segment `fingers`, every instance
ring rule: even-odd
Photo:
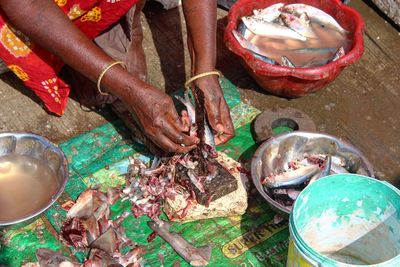
[[[170,106],[169,104],[166,108],[168,110],[166,113],[166,117],[168,117],[169,121],[171,121],[180,132],[185,132],[189,130],[189,128],[184,120],[187,120],[180,117],[173,106],[172,101]],[[184,114],[185,113],[181,114],[184,115]]]
[[[214,130],[218,131],[217,132],[215,136],[215,141],[217,146],[218,145],[225,143],[234,137],[234,128],[230,115],[229,109],[225,101],[221,101],[220,105],[221,115],[222,124],[217,126],[219,128]]]
[[[167,124],[164,124],[162,129],[162,133],[167,137],[174,143],[180,146],[183,144],[183,145],[187,146],[191,146],[195,145],[199,143],[199,139],[196,137],[187,135],[181,132],[176,128],[173,126],[176,126],[170,123],[165,123]]]
[[[165,151],[167,152],[176,153],[186,153],[195,148],[196,147],[195,145],[189,146],[182,146],[177,144],[173,142],[165,135],[161,133],[153,138],[152,138],[157,145]]]

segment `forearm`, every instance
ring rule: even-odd
[[[213,70],[215,68],[216,60],[216,36],[217,14],[216,16],[217,5],[216,0],[182,0],[183,9],[187,27],[188,37],[190,40],[193,50],[192,60],[194,60],[194,73],[197,74],[207,71]]]
[[[114,60],[110,57],[99,48],[76,27],[52,0],[22,0],[18,1],[12,0],[0,0],[0,6],[7,16],[12,25],[28,36],[31,40],[60,58],[64,62],[90,79],[95,82],[104,68]],[[122,89],[127,85],[122,84],[130,75],[120,66],[115,66],[105,75],[102,83],[103,87],[119,96],[123,96],[124,93]],[[133,78],[129,77],[130,81]]]

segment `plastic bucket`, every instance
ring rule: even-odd
[[[337,77],[345,67],[358,61],[363,54],[364,50],[363,34],[364,30],[364,22],[360,14],[354,9],[344,4],[339,0],[255,0],[238,0],[231,8],[227,17],[227,24],[224,35],[224,41],[229,50],[236,54],[247,71],[263,89],[273,94],[290,98],[301,97],[319,90],[325,87]],[[277,65],[273,65],[263,61],[256,57],[250,52],[242,47],[232,34],[232,30],[237,29],[242,17],[251,15],[254,9],[264,8],[280,2],[286,4],[298,3],[299,2],[313,6],[322,10],[336,19],[340,25],[351,33],[353,44],[352,48],[347,54],[335,61],[323,66],[308,68],[293,68]]]
[[[325,177],[317,181],[302,191],[295,203],[290,218],[289,228],[291,238],[287,263],[287,267],[320,266],[361,266],[388,267],[400,266],[400,191],[389,183],[376,180],[365,176],[350,174],[339,174]]]

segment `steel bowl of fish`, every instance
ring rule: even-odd
[[[332,174],[345,173],[351,173],[360,174],[365,176],[374,177],[373,169],[371,164],[359,150],[349,143],[336,137],[327,134],[297,131],[286,133],[273,137],[262,143],[255,153],[252,160],[251,167],[251,173],[253,182],[258,191],[273,209],[283,215],[289,215],[293,204],[300,193],[305,187],[319,179]]]
[[[325,87],[337,77],[345,67],[360,59],[364,51],[363,35],[364,23],[360,13],[338,0],[328,0],[324,1],[310,0],[297,1],[287,0],[262,0],[258,1],[248,0],[238,0],[230,10],[224,36],[225,44],[240,60],[248,72],[262,88],[273,94],[289,98],[300,97],[317,91]]]
[[[67,161],[62,151],[55,145],[43,137],[29,133],[0,133],[0,229],[8,227],[15,228],[24,226],[34,221],[54,203],[63,192],[68,178],[68,170]]]

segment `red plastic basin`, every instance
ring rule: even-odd
[[[305,0],[301,1],[289,0],[238,0],[230,10],[228,16],[228,21],[224,36],[225,43],[229,50],[230,50],[240,58],[242,63],[249,73],[262,88],[273,94],[290,98],[299,97],[315,92],[323,88],[336,78],[344,68],[360,59],[364,51],[363,37],[364,27],[364,22],[360,14],[355,10],[345,5],[339,0]],[[350,32],[353,40],[351,50],[346,54],[337,60],[328,64],[319,67],[305,68],[293,68],[270,64],[254,57],[252,53],[245,49],[240,45],[232,34],[232,30],[236,29],[243,16],[251,16],[253,10],[267,7],[280,2],[287,4],[296,3],[304,3],[318,8],[329,14],[338,21],[341,26]]]

